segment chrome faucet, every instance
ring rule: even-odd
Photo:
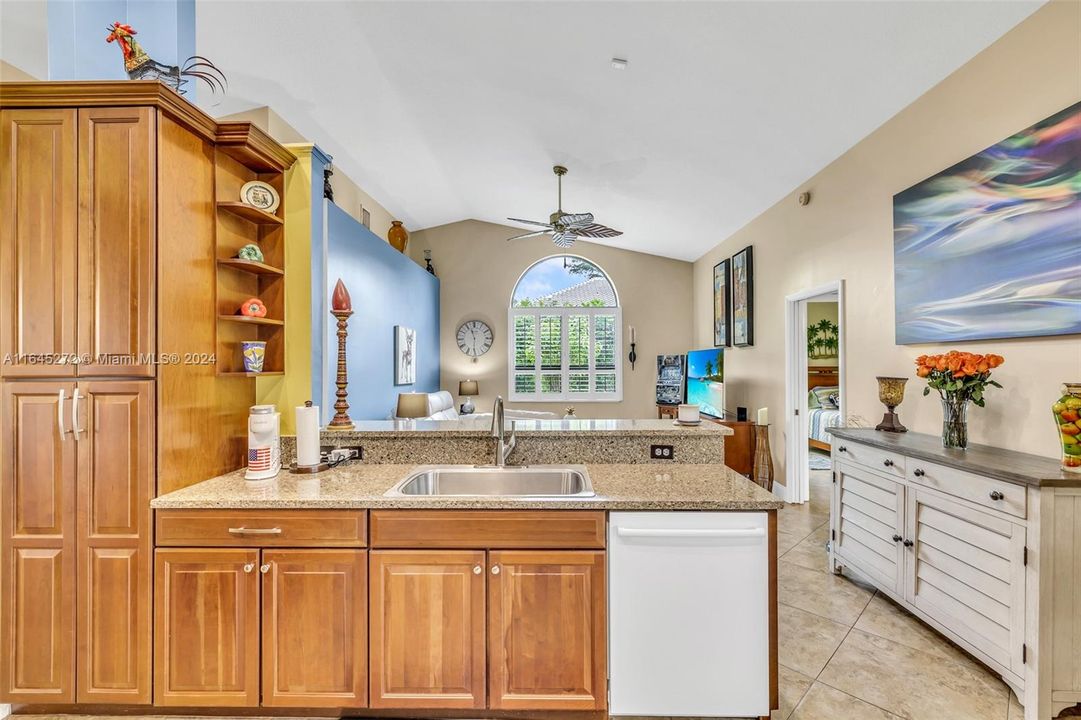
[[[494,466],[499,467],[505,467],[507,459],[516,447],[515,422],[511,420],[511,434],[508,441],[504,442],[505,422],[504,400],[498,395],[494,403],[491,434],[497,440],[494,455]]]

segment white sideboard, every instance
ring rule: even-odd
[[[977,445],[963,451],[943,449],[938,437],[914,433],[894,434],[865,429],[833,429],[830,566],[835,573],[853,571],[994,670],[1014,690],[1025,709],[1025,720],[1048,720],[1081,701],[1081,477],[1063,473],[1054,460]]]

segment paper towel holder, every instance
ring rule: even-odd
[[[330,469],[331,465],[327,462],[323,461],[325,454],[321,451],[319,452],[320,460],[317,464],[309,465],[300,465],[294,461],[290,466],[290,473],[295,474],[315,474]],[[304,402],[304,407],[309,408],[313,407],[313,403],[310,399]]]

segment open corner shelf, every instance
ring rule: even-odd
[[[269,371],[257,372],[235,371],[226,371],[217,373],[219,377],[238,377],[255,378],[263,376],[283,376],[285,371]]]
[[[279,226],[283,224],[283,220],[276,215],[239,201],[219,201],[217,204],[218,209],[228,212],[250,222],[259,225],[266,225]]]
[[[238,258],[217,258],[218,265],[257,275],[280,276],[284,276],[284,270],[265,263]]]
[[[218,319],[222,321],[234,322],[246,324],[261,325],[280,326],[284,326],[284,321],[265,317],[256,317],[241,315],[229,315],[219,314]]]

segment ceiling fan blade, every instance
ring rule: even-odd
[[[522,219],[508,217],[507,219],[514,222],[531,225],[544,227],[547,228],[552,229],[552,225],[548,223]]]
[[[507,238],[507,242],[508,241],[523,239],[548,234],[549,230],[539,230],[541,231],[530,232]]]
[[[622,232],[596,223],[590,223],[590,224],[574,228],[574,232],[581,237],[596,238],[610,238],[619,236],[623,234]]]
[[[594,217],[592,213],[579,213],[575,214],[565,213],[559,217],[559,223],[567,227],[579,227],[593,223]]]
[[[564,249],[569,248],[574,245],[577,237],[574,233],[565,231],[563,232],[558,232],[553,235],[553,243],[557,246]]]

